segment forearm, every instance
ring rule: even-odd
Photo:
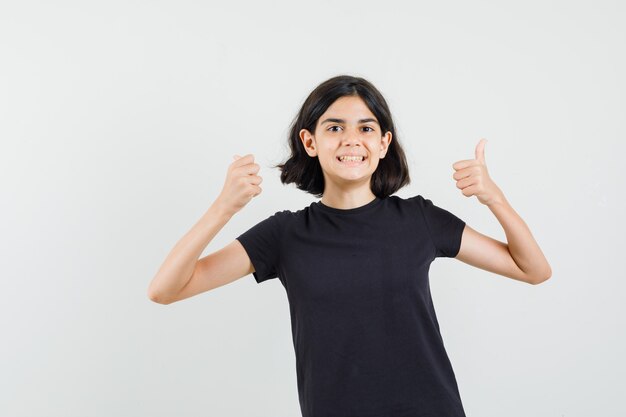
[[[507,239],[509,252],[518,266],[529,278],[531,282],[540,282],[549,278],[552,273],[551,268],[541,249],[535,240],[530,230],[524,221],[512,207],[502,193],[501,197],[488,206],[500,223],[504,230]]]
[[[148,291],[149,298],[157,302],[167,299],[169,295],[178,293],[190,280],[198,260],[202,252],[217,234],[230,219],[232,215],[223,210],[219,203],[215,202],[210,207],[196,223],[176,244],[168,255],[150,284]]]

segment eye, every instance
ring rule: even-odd
[[[366,129],[371,129],[367,132],[373,132],[374,130],[374,129],[368,126],[363,127]]]
[[[332,130],[330,129],[336,128],[340,128],[340,126],[334,125],[336,126],[332,126],[327,129],[327,130],[335,132],[337,130]]]

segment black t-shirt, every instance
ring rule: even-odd
[[[417,195],[406,199],[396,196],[375,199],[365,205],[350,209],[331,208],[318,201],[296,212],[285,210],[277,212],[237,237],[247,252],[255,269],[254,277],[258,283],[278,277],[286,291],[290,310],[292,335],[295,352],[299,400],[303,417],[465,417],[454,373],[445,349],[431,297],[428,272],[431,262],[437,257],[454,257],[458,254],[465,222],[450,212],[433,204],[431,200]]]

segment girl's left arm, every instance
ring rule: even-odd
[[[488,174],[484,156],[484,148],[486,140],[482,139],[476,147],[476,159],[458,161],[452,166],[456,171],[453,177],[457,182],[457,186],[467,198],[476,195],[481,203],[487,205],[503,227],[508,243],[501,242],[478,232],[466,224],[462,237],[460,249],[456,259],[485,270],[535,285],[540,283],[550,278],[552,273],[550,265],[525,222],[516,212],[506,199],[503,193],[491,179]]]

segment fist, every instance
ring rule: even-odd
[[[260,166],[254,162],[254,157],[251,153],[242,157],[238,155],[233,156],[234,161],[229,165],[223,188],[217,199],[220,205],[228,214],[233,215],[240,210],[263,191],[259,185],[262,181],[262,177],[256,174],[260,171]]]

